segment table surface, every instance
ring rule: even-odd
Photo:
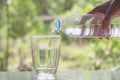
[[[120,80],[120,72],[118,71],[60,71],[62,72],[58,72],[57,75],[56,80]],[[0,72],[0,80],[36,80],[35,75],[35,73],[33,72]]]

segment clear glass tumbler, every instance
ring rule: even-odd
[[[60,54],[60,47],[61,37],[58,35],[48,35],[46,36],[33,36],[32,35],[31,40],[32,56],[33,66],[37,74],[37,80],[55,80],[55,77],[57,70],[59,62]]]

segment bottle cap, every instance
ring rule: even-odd
[[[56,20],[55,22],[55,26],[54,31],[58,31],[59,32],[61,27],[60,22],[60,20]]]

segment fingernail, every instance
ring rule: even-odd
[[[101,36],[97,37],[100,39],[103,39],[103,37]]]
[[[104,38],[109,39],[111,38],[108,36]]]

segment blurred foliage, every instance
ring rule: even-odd
[[[66,70],[72,69],[73,70],[77,70],[75,69],[80,70],[120,70],[120,64],[119,66],[120,56],[119,50],[120,46],[119,39],[115,38],[112,38],[109,40],[106,39],[100,40],[96,38],[92,39],[72,39],[72,42],[75,42],[68,45],[68,43],[66,46],[62,46],[62,56],[61,63],[60,67],[62,67]],[[67,65],[67,66],[65,65],[66,63]]]
[[[30,37],[33,35],[46,35],[51,34],[51,27],[50,27],[53,22],[54,18],[61,18],[68,15],[73,14],[84,14],[88,12],[94,8],[94,7],[107,1],[109,0],[0,0],[1,1],[8,1],[4,3],[0,1],[0,71],[4,70],[5,60],[5,56],[7,49],[9,53],[8,60],[8,70],[10,71],[21,70],[21,71],[30,69],[27,69],[32,67],[31,55],[30,44]],[[95,39],[86,39],[70,38],[65,35],[66,34],[60,33],[56,33],[61,35],[62,37],[62,44],[61,59],[59,67],[60,70],[72,70],[70,69],[77,70],[120,70],[120,64],[119,66],[120,56],[120,46],[119,39],[112,39],[108,40],[104,39],[103,40]],[[8,12],[6,9],[6,5],[7,3],[8,7]],[[8,49],[6,48],[7,44],[8,44]],[[9,21],[9,22],[6,21],[10,20]],[[8,39],[8,43],[7,42]]]
[[[0,72],[2,70],[6,70],[6,65],[7,67],[6,63],[7,61],[6,56],[5,52],[6,54],[6,43],[7,45],[6,40],[7,42],[6,37],[6,27],[5,29],[6,24],[5,19],[6,21],[5,17],[6,18],[5,14],[6,15],[5,9],[7,8],[5,7],[6,3],[5,5],[6,0],[0,0]]]

